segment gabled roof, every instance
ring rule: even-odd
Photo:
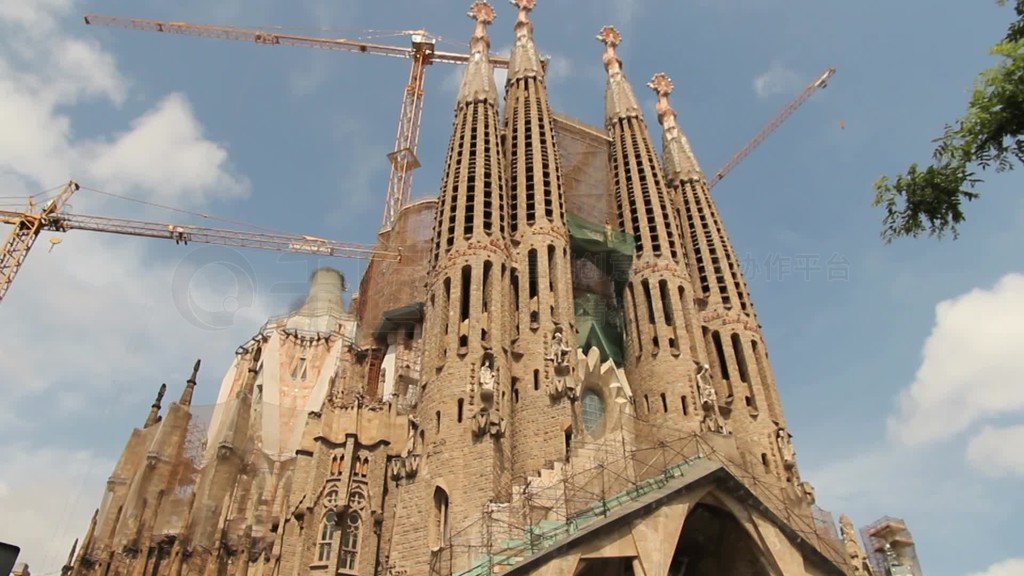
[[[845,570],[836,564],[780,517],[722,464],[710,459],[702,458],[684,467],[682,474],[669,480],[664,486],[641,496],[609,513],[607,517],[594,521],[561,541],[523,559],[502,573],[510,576],[530,574],[551,560],[591,540],[598,535],[650,515],[679,496],[706,488],[716,488],[761,515],[774,525],[797,549],[803,557],[809,559],[821,568],[823,574],[846,576]]]

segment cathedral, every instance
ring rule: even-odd
[[[815,489],[802,479],[753,301],[704,176],[670,102],[673,84],[664,73],[650,79],[662,134],[661,156],[617,51],[622,36],[610,25],[599,32],[607,78],[603,129],[552,111],[530,17],[536,0],[512,0],[518,10],[503,96],[489,59],[494,8],[482,0],[472,4],[471,54],[459,90],[439,194],[406,204],[378,241],[402,254],[400,261],[372,260],[350,303],[344,304],[345,277],[330,268],[314,272],[305,304],[285,316],[271,319],[238,349],[213,406],[193,405],[202,367],[197,361],[176,401],[163,408],[166,387],[161,387],[144,423],[132,431],[84,537],[72,550],[61,576],[410,576],[503,574],[649,576],[833,576],[872,574],[866,553],[846,517],[839,534],[829,513],[815,506]]]

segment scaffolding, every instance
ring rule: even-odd
[[[874,573],[880,576],[922,576],[922,573],[913,538],[903,519],[886,516],[861,529],[861,537],[867,548],[868,557]]]
[[[534,476],[516,479],[511,502],[493,502],[474,520],[454,531],[446,545],[433,556],[430,575],[484,576],[505,573],[526,562],[536,561],[542,552],[568,543],[576,536],[619,514],[628,513],[723,467],[760,501],[765,508],[791,530],[795,540],[806,542],[837,566],[846,566],[845,552],[828,512],[813,505],[809,513],[797,509],[786,499],[779,484],[765,482],[703,435],[680,429],[673,431],[679,435],[650,447],[628,448],[632,434],[645,435],[653,426],[622,410],[626,418],[620,431],[578,447],[567,464],[556,463]],[[672,433],[670,427],[658,426],[659,434]],[[457,571],[452,568],[469,566]]]

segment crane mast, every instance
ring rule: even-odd
[[[822,75],[805,87],[803,91],[796,97],[749,142],[730,159],[708,182],[709,188],[713,187],[741,162],[756,148],[817,90],[825,88],[829,79],[836,73],[835,68],[830,67]]]
[[[13,224],[14,228],[9,235],[0,253],[0,302],[3,299],[15,277],[22,266],[30,250],[41,232],[48,224],[53,215],[57,213],[64,207],[68,200],[80,187],[77,183],[70,181],[55,198],[47,202],[38,214],[26,213],[13,213],[8,221],[5,217],[4,221]]]
[[[170,239],[179,244],[198,243],[335,257],[399,261],[402,254],[370,245],[340,242],[311,236],[182,225],[89,215],[63,213],[63,209],[71,195],[81,187],[72,181],[52,200],[46,203],[38,213],[0,210],[0,221],[14,226],[0,254],[0,302],[8,291],[30,250],[41,232],[45,230],[63,233],[72,230],[84,230],[131,236]]]
[[[405,88],[394,150],[388,156],[390,171],[381,231],[390,230],[399,210],[408,202],[411,195],[413,171],[421,165],[415,153],[418,145],[424,98],[425,67],[436,62],[463,64],[469,62],[471,55],[436,50],[436,39],[424,30],[404,31],[411,39],[411,47],[405,47],[340,38],[325,38],[233,27],[129,18],[88,13],[84,18],[86,24],[250,42],[267,45],[283,45],[355,52],[411,59],[412,63],[408,82]],[[491,55],[490,62],[494,68],[508,68],[508,58]]]

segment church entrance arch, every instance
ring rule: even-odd
[[[737,519],[728,511],[708,503],[699,503],[692,508],[685,521],[672,558],[668,576],[713,576],[731,574],[750,576],[773,576],[773,572],[768,568],[762,551]]]

